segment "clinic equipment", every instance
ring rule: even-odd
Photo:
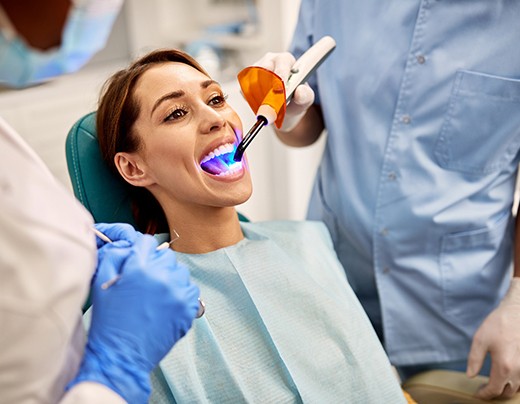
[[[328,35],[318,41],[301,56],[295,63],[285,85],[281,78],[273,72],[258,66],[248,67],[239,72],[238,77],[243,94],[251,108],[256,112],[257,120],[238,146],[234,156],[235,161],[241,161],[245,150],[263,127],[274,122],[279,129],[282,125],[285,114],[286,106],[291,100],[296,88],[307,80],[335,48],[336,44],[334,39]]]
[[[175,241],[180,237],[174,229],[174,237],[172,237],[171,241],[163,243],[156,248],[156,250],[162,250],[167,248]],[[118,275],[102,284],[101,287],[103,290],[107,289],[114,285],[121,277],[121,274]],[[107,243],[112,243],[112,240],[94,227],[92,229],[96,236],[100,238],[103,241]],[[199,318],[203,316],[205,312],[205,304],[200,298],[198,299],[199,307],[195,318]]]

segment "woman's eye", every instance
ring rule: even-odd
[[[226,101],[227,96],[222,95],[218,95],[210,99],[209,104],[209,105],[214,106],[218,106],[224,104]]]
[[[179,108],[174,110],[170,113],[167,116],[164,120],[164,121],[168,121],[175,120],[179,119],[186,115],[187,112],[184,110]]]

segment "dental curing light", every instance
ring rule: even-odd
[[[257,120],[238,146],[234,156],[234,161],[241,161],[245,150],[263,127],[274,122],[276,127],[280,128],[285,117],[286,105],[290,102],[297,87],[305,82],[308,78],[323,62],[334,49],[336,45],[335,40],[329,36],[325,36],[318,41],[297,60],[291,69],[291,73],[286,83],[272,71],[256,66],[247,67],[238,73],[238,80],[245,98],[252,110],[256,112]]]

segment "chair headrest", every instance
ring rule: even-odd
[[[91,112],[77,121],[69,132],[66,141],[66,151],[67,165],[73,188],[74,194],[92,215],[95,222],[104,222],[109,223],[120,222],[129,223],[135,226],[135,222],[132,215],[129,189],[130,185],[111,171],[101,157],[96,130],[96,112]]]

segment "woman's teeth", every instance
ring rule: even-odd
[[[230,143],[228,143],[220,146],[211,152],[202,159],[201,164],[206,162],[216,157],[233,152],[234,150],[234,145]]]
[[[240,162],[236,162],[234,163],[225,167],[225,169],[220,172],[217,176],[222,177],[231,176],[241,171],[242,169],[242,163]]]
[[[205,171],[213,175],[224,177],[225,176],[230,176],[238,172],[242,169],[242,162],[235,162],[233,158],[235,150],[233,143],[229,143],[220,146],[204,157],[201,162],[201,168]]]

